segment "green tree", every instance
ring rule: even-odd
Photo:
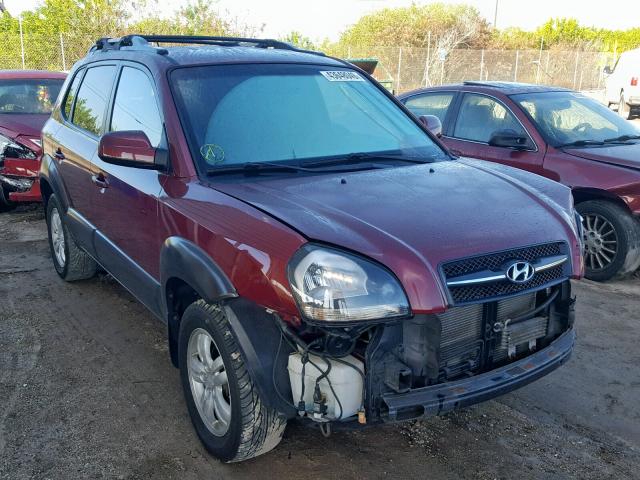
[[[339,44],[359,47],[366,46],[403,46],[426,47],[429,41],[429,32],[433,43],[436,38],[448,37],[447,43],[452,43],[456,46],[472,46],[483,41],[490,33],[487,22],[480,15],[477,9],[468,5],[461,4],[455,5],[439,3],[434,3],[422,6],[414,5],[403,8],[387,8],[364,16],[343,34],[339,40]]]
[[[311,40],[297,31],[292,31],[281,40],[296,46],[303,49],[310,50],[314,50],[317,48]]]

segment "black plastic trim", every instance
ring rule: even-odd
[[[517,389],[542,377],[559,367],[570,358],[575,342],[575,331],[571,329],[560,336],[547,347],[520,360],[483,374],[461,380],[417,389],[405,394],[383,394],[382,399],[389,411],[383,418],[386,422],[407,419],[403,412],[407,412],[414,419],[416,410],[423,410],[417,417],[439,415],[464,407],[482,402]]]
[[[242,352],[244,361],[250,375],[260,394],[261,399],[265,405],[276,410],[289,418],[294,418],[298,412],[281,398],[283,397],[289,402],[293,403],[291,396],[291,389],[287,366],[289,354],[293,351],[289,343],[281,339],[282,333],[277,325],[274,317],[267,310],[252,302],[243,298],[237,298],[226,302],[223,307],[228,321]]]
[[[151,311],[156,316],[166,322],[160,300],[160,283],[143,269],[131,258],[97,229],[94,234],[94,247],[98,261],[115,279]]]
[[[165,240],[161,250],[160,259],[160,282],[163,287],[162,297],[164,310],[167,306],[166,289],[167,282],[172,278],[178,278],[188,284],[208,303],[216,303],[222,300],[237,297],[237,293],[231,282],[222,270],[203,249],[194,243],[182,237],[172,236]]]

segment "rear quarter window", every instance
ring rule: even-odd
[[[70,119],[73,105],[77,92],[83,72],[81,69],[75,76],[68,90],[64,101],[62,110],[64,118]]]

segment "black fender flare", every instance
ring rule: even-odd
[[[70,206],[70,203],[62,177],[52,157],[45,153],[42,158],[39,177],[42,186],[43,181],[48,185],[61,203],[64,212],[67,212]]]
[[[180,319],[171,307],[173,300],[169,297],[168,284],[171,279],[178,279],[185,283],[195,291],[197,295],[208,303],[217,303],[223,300],[237,297],[237,293],[230,280],[224,272],[202,248],[189,240],[178,236],[173,236],[166,239],[162,246],[160,256],[160,275],[162,315],[167,323],[169,347],[172,363],[178,367],[177,345]]]
[[[240,298],[228,277],[209,255],[196,244],[182,237],[173,236],[166,239],[161,250],[160,267],[163,307],[168,326],[169,347],[173,365],[178,366],[177,345],[180,319],[176,313],[170,310],[171,299],[167,297],[167,284],[173,277],[189,285],[206,303],[218,303],[223,309],[245,361],[246,366],[263,402],[268,406],[289,417],[295,416],[295,410],[287,403],[291,397],[287,366],[288,356],[292,349],[287,342],[281,341],[281,332],[272,314],[262,307],[244,298]]]

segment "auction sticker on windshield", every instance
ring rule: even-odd
[[[319,71],[323,76],[330,81],[345,81],[349,82],[352,81],[365,81],[357,72],[349,71]]]

